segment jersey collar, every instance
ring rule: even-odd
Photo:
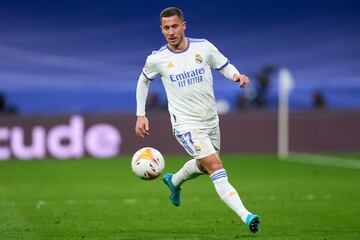
[[[174,51],[170,48],[168,44],[166,46],[170,52],[171,51],[173,53],[177,54],[182,53],[188,50],[190,46],[190,42],[189,38],[186,38],[188,42],[188,44],[186,48],[186,49],[183,50],[178,52]]]

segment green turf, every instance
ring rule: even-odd
[[[90,159],[61,161],[56,160],[16,161],[0,162],[0,239],[107,239],[194,239],[360,239],[360,170],[302,164],[279,161],[274,156],[262,155],[224,155],[223,160],[231,182],[237,190],[248,209],[261,216],[262,231],[255,235],[250,233],[246,226],[240,220],[218,197],[207,175],[183,184],[182,205],[178,208],[172,206],[167,198],[168,190],[162,183],[160,178],[152,181],[144,181],[137,178],[131,173],[129,160],[125,157],[108,160],[94,160]],[[166,156],[166,171],[174,171],[182,165],[188,157],[184,156]]]

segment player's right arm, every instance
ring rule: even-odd
[[[149,122],[146,116],[145,115],[145,108],[150,82],[150,80],[145,77],[142,73],[139,77],[137,85],[136,94],[137,107],[137,111],[136,116],[137,114],[137,119],[135,129],[136,135],[143,138],[149,134]]]
[[[143,138],[149,135],[149,121],[145,115],[145,111],[146,101],[149,89],[150,82],[158,75],[157,71],[155,69],[154,65],[151,60],[150,57],[148,57],[142,72],[139,77],[136,90],[137,111],[136,112],[137,119],[136,123],[135,128],[136,135]]]
[[[149,122],[147,118],[148,117],[142,116],[137,116],[136,127],[135,126],[136,135],[143,138],[149,135]]]

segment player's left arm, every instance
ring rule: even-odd
[[[232,65],[229,61],[214,45],[209,42],[207,42],[207,49],[209,54],[208,63],[210,67],[218,71],[224,75],[227,78],[235,82],[239,82],[240,83],[240,87],[243,88],[247,87],[249,83],[249,78],[245,75],[239,73],[239,72],[234,65]]]
[[[219,70],[220,74],[221,73],[227,78],[235,82],[239,82],[241,88],[245,88],[247,87],[249,83],[249,79],[246,75],[242,74],[240,74],[236,67],[229,63],[226,66]]]

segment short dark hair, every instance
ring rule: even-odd
[[[176,7],[168,7],[164,9],[163,9],[160,14],[160,23],[163,17],[171,17],[176,15],[177,16],[181,19],[179,20],[184,20],[183,14],[182,10]]]

